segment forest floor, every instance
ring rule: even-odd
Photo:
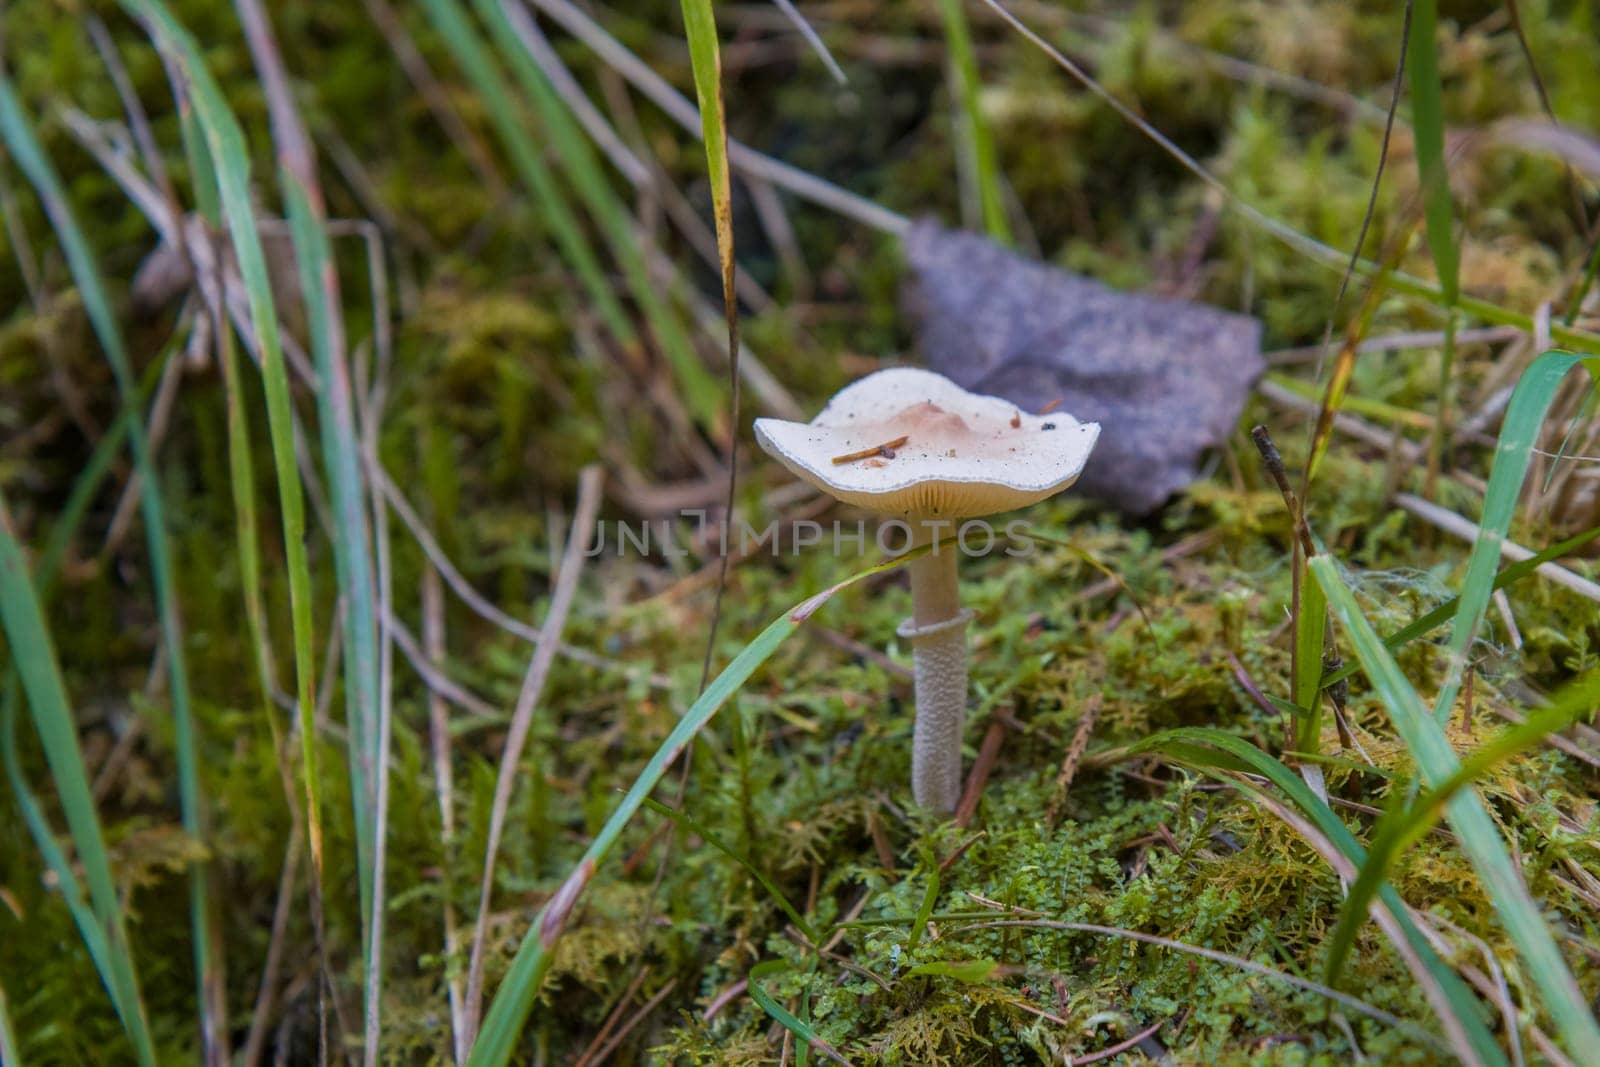
[[[1478,523],[1507,389],[1544,347],[1589,259],[1595,186],[1554,155],[1511,142],[1500,120],[1541,115],[1540,91],[1505,6],[1476,5],[1441,20],[1437,39],[1462,291],[1536,321],[1532,332],[1464,316],[1447,360],[1440,304],[1357,274],[1340,303],[1341,273],[1262,232],[1240,202],[1335,250],[1356,245],[1377,169],[1401,41],[1401,10],[1299,0],[1077,10],[1008,4],[1220,179],[1224,198],[978,4],[969,11],[1006,213],[1019,250],[1117,287],[1193,299],[1260,318],[1269,371],[1200,479],[1155,514],[1133,520],[1070,492],[1026,511],[1036,550],[962,561],[962,597],[975,613],[967,757],[973,806],[954,822],[919,812],[910,801],[911,651],[894,633],[910,602],[900,570],[842,589],[739,686],[653,793],[676,817],[641,809],[573,912],[518,1046],[518,1062],[990,1064],[1160,1060],[1181,1063],[1441,1063],[1459,1052],[1416,965],[1378,922],[1358,928],[1334,998],[1322,983],[1346,889],[1327,835],[1282,790],[1179,728],[1213,729],[1322,784],[1325,807],[1363,841],[1424,763],[1395,727],[1393,698],[1355,670],[1341,728],[1328,713],[1308,757],[1280,703],[1293,698],[1294,524],[1248,433],[1265,424],[1298,482],[1340,341],[1365,340],[1305,505],[1309,524],[1374,630],[1389,635],[1460,592],[1472,545],[1401,502],[1417,498]],[[451,1062],[502,752],[579,500],[582,469],[601,464],[605,549],[580,564],[573,600],[514,774],[484,930],[486,1004],[537,916],[700,691],[718,562],[681,511],[720,509],[727,467],[681,370],[651,344],[619,344],[553,246],[550,204],[525,190],[515,145],[422,8],[374,1],[272,11],[333,216],[372,224],[335,240],[354,375],[384,528],[375,548],[395,643],[381,666],[391,734],[380,1012],[384,1063]],[[135,373],[144,382],[183,629],[205,835],[184,826],[170,683],[132,463],[113,451],[67,544],[47,611],[161,1063],[200,1057],[189,870],[208,870],[228,1043],[255,1056],[313,1063],[321,1038],[360,1051],[368,980],[341,636],[336,484],[323,464],[314,395],[296,386],[307,477],[325,934],[319,957],[309,893],[290,590],[262,380],[239,347],[273,695],[264,710],[249,628],[221,347],[184,271],[166,285],[141,267],[160,243],[144,212],[90,152],[72,112],[125,124],[127,107],[76,4],[10,6],[0,56],[99,258]],[[838,85],[775,4],[719,5],[728,123],[736,138],[904,215],[981,228],[937,4],[802,3],[848,78]],[[898,293],[906,271],[897,241],[818,205],[736,180],[734,220],[749,351],[777,384],[743,390],[737,513],[751,525],[860,517],[805,491],[754,446],[748,421],[790,405],[807,417],[864,372],[921,359]],[[11,533],[36,554],[58,532],[121,403],[56,232],[12,159],[5,159],[0,336],[0,486]],[[539,22],[640,171],[606,178],[694,342],[714,412],[728,405],[705,157],[699,145],[555,21]],[[1587,1003],[1600,994],[1600,734],[1581,724],[1481,770],[1475,783]],[[0,985],[23,1063],[124,1062],[136,1056],[13,789],[0,800]],[[1456,833],[1443,822],[1404,851],[1388,876],[1508,1057],[1553,1062],[1563,1022]],[[1465,754],[1600,665],[1600,615],[1583,589],[1525,576],[1491,603],[1445,734]],[[790,607],[871,564],[869,553],[751,551],[730,566],[711,664],[719,672]],[[280,215],[267,99],[230,5],[173,2],[246,132],[261,214]],[[1600,130],[1595,5],[1522,8],[1522,28],[1554,112],[1572,130]],[[1600,525],[1587,421],[1562,462],[1537,454],[1510,536],[1535,550]],[[1399,110],[1365,248],[1412,276],[1433,280],[1409,102]],[[177,110],[158,54],[136,22],[106,10],[104,24],[185,211],[196,208]],[[670,83],[693,94],[678,5],[652,2],[594,14]],[[1395,652],[1424,707],[1452,677],[1447,625]],[[13,755],[64,845],[66,821],[33,721],[21,713]],[[308,335],[284,225],[262,226],[287,337]],[[617,550],[616,524],[675,521],[672,551]],[[1559,394],[1540,447],[1558,451],[1588,392],[1574,377]],[[602,221],[581,210],[581,238],[604,250]],[[1345,627],[1332,627],[1344,663],[1364,665]],[[517,100],[538,153],[547,147],[535,113]],[[605,258],[631,321],[644,314]],[[1598,569],[1579,553],[1561,565],[1581,579]]]

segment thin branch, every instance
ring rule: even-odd
[[[1393,498],[1395,504],[1412,515],[1464,541],[1475,543],[1481,531],[1477,525],[1454,512],[1410,494],[1400,493]],[[1600,585],[1554,563],[1543,563],[1537,569],[1537,573],[1580,596],[1600,603]],[[1513,562],[1520,562],[1536,555],[1532,550],[1509,540],[1502,540],[1499,547],[1502,557]]]
[[[465,1019],[468,1046],[476,1037],[479,1023],[483,981],[484,952],[495,864],[520,760],[532,723],[533,713],[541,697],[570,608],[593,535],[601,499],[602,469],[591,464],[580,473],[577,505],[550,604],[524,679],[501,757],[486,842],[479,906],[474,930],[468,974]]]

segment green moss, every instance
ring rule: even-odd
[[[1433,1049],[1312,993],[1154,946],[1055,929],[981,929],[939,915],[1002,906],[1178,939],[1314,978],[1343,894],[1333,871],[1271,813],[1152,759],[1112,764],[1095,756],[1169,726],[1216,725],[1277,753],[1285,726],[1247,695],[1229,657],[1267,694],[1287,690],[1288,529],[1280,501],[1239,434],[1209,477],[1155,519],[1132,525],[1068,499],[1034,508],[1028,519],[1091,553],[1133,592],[1081,598],[1101,572],[1063,548],[964,563],[977,697],[1011,724],[970,831],[907,816],[910,688],[899,674],[826,641],[823,627],[907,663],[893,632],[910,599],[897,575],[849,591],[780,649],[695,744],[682,803],[820,925],[860,918],[823,957],[806,948],[747,870],[694,836],[642,815],[580,906],[525,1038],[525,1051],[569,1061],[646,998],[668,992],[618,1046],[618,1063],[772,1064],[784,1038],[752,999],[721,996],[763,959],[793,964],[763,987],[857,1064],[1022,1064],[1086,1055],[1169,1019],[1159,1038],[1179,1063],[1326,1064],[1436,1062]],[[625,518],[625,478],[683,487],[708,475],[641,383],[657,369],[649,354],[603,348],[522,196],[496,201],[436,123],[359,6],[274,11],[337,214],[365,215],[365,194],[327,162],[328,132],[350,147],[383,208],[396,331],[381,459],[469,581],[515,617],[540,620],[580,466],[599,460],[612,469],[606,519]],[[169,722],[159,681],[147,691],[153,627],[139,537],[101,550],[127,471],[98,497],[51,615],[92,771],[138,726],[100,800],[162,1061],[193,1060],[197,1041],[183,863],[203,849],[215,871],[235,1043],[249,1024],[296,817],[258,698],[241,616],[220,382],[210,364],[186,368],[162,452],[196,696],[211,833],[203,846],[179,830]],[[1374,123],[1218,76],[1180,42],[1241,55],[1382,105],[1399,45],[1394,11],[1309,3],[1142,8],[1099,30],[1060,29],[1106,84],[1262,210],[1334,247],[1353,243],[1380,148]],[[1174,286],[1262,317],[1269,346],[1319,342],[1339,279],[1223,213],[1197,181],[997,24],[977,25],[1001,166],[1045,259],[1127,286]],[[590,562],[566,640],[631,666],[632,675],[558,660],[540,705],[497,867],[486,972],[492,990],[529,922],[694,695],[711,595],[672,589],[707,560],[604,556]],[[852,79],[835,89],[800,50],[764,68],[730,64],[730,122],[749,142],[908,213],[959,218],[947,95],[938,58],[895,66],[871,58],[936,32],[912,7],[890,5],[828,28]],[[388,1063],[449,1061],[448,981],[466,962],[445,953],[443,904],[470,930],[505,719],[452,711],[457,835],[442,842],[422,681],[397,655],[384,1011]],[[24,536],[42,541],[94,442],[61,412],[60,380],[74,386],[101,427],[116,413],[110,383],[37,207],[10,173],[6,185],[53,299],[33,311],[13,256],[1,258],[0,471]],[[910,357],[896,244],[809,206],[789,204],[816,296],[744,319],[749,344],[809,409],[875,359]],[[7,798],[0,809],[0,978],[29,1063],[119,1062],[130,1054],[85,952]],[[121,107],[75,17],[57,5],[20,5],[7,21],[7,61],[120,292],[153,242],[147,223],[50,116],[59,103],[109,118]],[[1467,288],[1523,309],[1548,296],[1581,251],[1563,171],[1546,159],[1480,145],[1459,162]],[[1544,749],[1507,763],[1481,785],[1539,898],[1573,941],[1569,959],[1592,997],[1600,868],[1591,767]],[[1387,631],[1448,596],[1464,553],[1385,504],[1385,460],[1337,440],[1311,497],[1317,532],[1352,567],[1363,609]],[[1520,650],[1492,614],[1476,681],[1475,737],[1530,688],[1550,690],[1598,661],[1593,606],[1533,579],[1513,590]],[[1451,923],[1460,963],[1496,959],[1519,1006],[1537,1003],[1469,865],[1437,834],[1400,861],[1393,880],[1410,904]],[[357,1020],[363,967],[338,685],[324,736],[328,956],[345,1018]],[[1513,40],[1491,23],[1460,24],[1443,41],[1450,119],[1464,129],[1536,107]],[[822,552],[742,561],[725,597],[718,661],[727,661],[782,606],[860,567]],[[1559,115],[1582,128],[1600,96],[1592,55],[1593,4],[1522,11]],[[276,202],[264,100],[227,5],[178,3],[253,140],[260,203]],[[498,709],[514,703],[529,647],[449,599],[448,674]],[[316,1055],[317,972],[300,851],[272,1028],[291,1061]],[[1371,1005],[1426,1025],[1432,1010],[1380,931],[1360,935],[1345,984]],[[1352,392],[1411,411],[1434,411],[1436,352],[1363,356]],[[160,64],[134,25],[106,16],[185,197],[175,113]],[[266,464],[256,470],[278,685],[288,685],[287,589]],[[1387,248],[1414,223],[1415,170],[1404,135],[1394,144],[1367,251]],[[684,72],[674,5],[656,2],[619,17],[619,33],[670,76]],[[418,632],[425,556],[399,522],[391,522],[394,612]],[[1348,711],[1366,753],[1396,775],[1413,769],[1358,675]],[[638,131],[697,206],[702,158],[644,107]],[[753,214],[740,206],[741,253],[764,286],[793,291]],[[1057,771],[1091,698],[1101,702],[1089,752],[1051,823]],[[488,141],[481,109],[433,39],[407,21],[450,98]],[[175,325],[173,309],[125,316],[137,369],[148,368]],[[371,356],[364,266],[354,246],[341,252],[354,343]],[[335,628],[332,556],[320,534],[312,541],[319,641]],[[1387,803],[1385,778],[1330,768],[1329,792],[1354,806]],[[1434,310],[1385,299],[1373,332],[1436,326]],[[776,473],[747,463],[742,505],[761,526]],[[908,930],[937,864],[967,845],[940,877],[934,922],[913,945]],[[1269,420],[1295,461],[1308,427],[1257,402],[1243,421]],[[1401,663],[1426,691],[1442,668],[1437,645],[1409,647]],[[998,961],[989,981],[907,972],[924,963]],[[1473,388],[1493,370],[1486,350],[1466,348],[1455,365]],[[593,58],[558,39],[587,88],[600,86]],[[38,748],[25,733],[23,755],[36,789],[49,784]],[[1473,494],[1446,482],[1440,501],[1473,514]],[[1202,531],[1208,547],[1173,560],[1163,551]],[[254,438],[266,440],[254,382],[246,380]],[[668,234],[662,245],[682,265],[693,255]],[[989,722],[973,717],[969,759]],[[1403,262],[1426,274],[1420,246]]]

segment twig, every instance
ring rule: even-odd
[[[172,357],[162,370],[145,432],[153,458],[157,457],[165,440],[182,375],[184,360]],[[138,472],[134,470],[125,484],[100,550],[101,554],[108,556],[115,554],[130,527],[137,508],[142,482]]]
[[[1172,544],[1161,552],[1159,558],[1164,566],[1183,558],[1197,554],[1213,546],[1222,537],[1216,529],[1201,531]],[[1072,604],[1095,599],[1127,588],[1114,579],[1105,578],[1082,589],[1069,598],[1067,603]]]
[[[946,937],[974,930],[1005,928],[1050,929],[1122,938],[1157,946],[1219,962],[1323,996],[1357,1012],[1401,1030],[1432,1047],[1444,1047],[1436,1036],[1408,1021],[1331,987],[1265,966],[1252,960],[1180,941],[1131,930],[1094,924],[1039,919],[984,921],[946,928]]]
[[[1405,332],[1365,338],[1355,347],[1358,353],[1386,352],[1417,348],[1438,347],[1444,343],[1444,330]],[[1467,344],[1496,343],[1514,340],[1526,334],[1521,329],[1511,326],[1492,326],[1457,331],[1455,342],[1458,347]],[[1323,344],[1278,350],[1266,353],[1265,358],[1270,367],[1316,362],[1325,350]]]
[[[779,261],[789,279],[793,299],[800,302],[808,302],[814,294],[814,282],[801,251],[797,237],[778,192],[770,182],[746,175],[745,183],[759,222],[778,254]]]
[[[1474,544],[1481,535],[1480,527],[1454,512],[1410,494],[1395,494],[1394,503],[1410,514],[1463,541]],[[1546,562],[1536,569],[1541,576],[1581,596],[1600,603],[1600,586],[1553,562]],[[1502,539],[1498,545],[1502,558],[1519,563],[1534,556],[1534,552],[1513,541]]]
[[[862,659],[869,661],[891,676],[906,681],[912,681],[915,675],[912,669],[892,659],[880,650],[818,623],[811,632],[826,642],[845,652]]]
[[[964,828],[970,824],[996,762],[1004,739],[1006,727],[1002,719],[994,718],[988,725],[953,818],[954,826]]]
[[[848,79],[817,32],[796,8],[791,0],[773,0],[774,4],[794,26],[821,61],[838,84],[843,85],[848,84]]]
[[[723,1008],[746,992],[748,988],[748,978],[742,978],[732,984],[720,993],[708,1003],[702,1014],[702,1020],[710,1022]]]
[[[454,868],[455,823],[451,745],[447,711],[439,691],[430,689],[428,704],[430,741],[436,794],[440,817],[441,846],[447,872]],[[469,1050],[466,1036],[463,979],[455,965],[460,948],[457,919],[450,893],[443,895],[443,917],[453,1048],[456,1064],[464,1064]],[[445,638],[443,594],[438,571],[425,565],[421,581],[423,661],[442,674],[445,657]]]
[[[1493,949],[1488,943],[1457,924],[1431,911],[1416,911],[1417,916],[1425,922],[1446,929],[1470,943],[1478,950],[1491,974],[1494,995],[1490,998],[1500,1010],[1503,1030],[1511,1049],[1513,1063],[1518,1067],[1522,1067],[1524,1061],[1518,1018],[1519,1014],[1503,969]],[[1435,935],[1435,949],[1447,958],[1456,957],[1457,948],[1441,936]]]
[[[591,464],[580,473],[577,507],[550,604],[516,704],[500,762],[487,837],[478,912],[474,930],[468,973],[465,1019],[468,1046],[477,1037],[482,993],[485,939],[496,858],[520,758],[532,724],[532,718],[555,655],[590,544],[601,499],[602,470]]]
[[[437,696],[471,714],[489,720],[498,720],[501,716],[500,710],[449,677],[443,667],[445,660],[442,652],[436,657],[427,650],[426,633],[421,643],[399,618],[389,612],[384,617],[384,624],[397,645],[430,691],[430,696]],[[426,591],[430,582],[437,582],[437,572],[430,566],[426,567],[422,583],[424,602],[424,627],[426,631],[428,605]]]
[[[1333,334],[1335,318],[1339,313],[1351,279],[1355,273],[1375,212],[1380,186],[1387,162],[1399,103],[1404,83],[1408,45],[1412,28],[1413,8],[1411,0],[1406,0],[1403,17],[1398,60],[1380,146],[1380,151],[1368,199],[1361,224],[1327,321],[1321,349],[1325,353]],[[1318,355],[1316,377],[1322,377],[1322,355]],[[1453,323],[1447,330],[1447,346],[1454,328]]]
[[[1335,428],[1364,443],[1387,452],[1394,446],[1394,435],[1356,416],[1341,411],[1334,416],[1333,424]],[[1264,379],[1257,383],[1257,392],[1270,402],[1301,412],[1318,413],[1322,409],[1319,403],[1301,396],[1277,383]],[[1397,451],[1402,462],[1414,462],[1423,450],[1415,442],[1405,441]]]
[[[243,1067],[254,1067],[260,1061],[269,1021],[272,1016],[288,921],[290,916],[302,844],[300,817],[298,812],[286,848],[269,938],[268,949],[251,1014],[251,1023],[242,1055]]]
[[[676,987],[679,978],[673,977],[655,994],[646,1001],[617,1031],[596,1053],[593,1062],[600,1063],[610,1056],[633,1029],[637,1027]]]
[[[631,999],[649,976],[650,970],[649,965],[640,965],[627,986],[607,1013],[592,1040],[573,1062],[572,1067],[587,1067],[591,1061],[599,1058],[597,1054],[602,1046],[608,1039]]]
[[[478,593],[446,555],[429,529],[383,467],[379,465],[371,470],[369,475],[383,493],[390,506],[408,529],[431,564],[437,568],[446,585],[476,614],[485,620],[530,643],[538,645],[541,639],[541,631],[510,616]],[[652,688],[670,692],[674,685],[666,676],[603,657],[584,649],[561,643],[557,650],[562,656],[594,668],[630,677],[646,679]]]
[[[1102,706],[1103,700],[1100,694],[1094,694],[1085,703],[1058,775],[1047,811],[1047,819],[1052,825],[1056,822],[1059,810],[1078,771]]]
[[[988,836],[988,830],[981,830],[965,839],[947,856],[938,863],[938,871],[941,877],[948,873],[974,845]],[[991,726],[991,731],[998,726],[1003,731],[1003,724],[998,721]],[[966,825],[958,823],[958,827]]]
[[[1235,679],[1257,706],[1270,715],[1280,717],[1282,713],[1270,702],[1233,652],[1229,650],[1227,657],[1232,668]]]
[[[1114,1057],[1133,1048],[1154,1035],[1172,1019],[1164,1018],[1152,1024],[1143,1030],[1116,1044],[1086,1056],[1072,1056],[1069,1061],[1073,1067],[1078,1067]]]
[[[894,439],[853,452],[837,456],[831,458],[831,464],[840,465],[865,459],[879,457],[891,459],[895,457],[895,450],[905,445],[909,439],[909,435],[903,435]]]
[[[631,150],[590,100],[575,77],[570,72],[520,0],[500,0],[500,6],[519,41],[592,140],[630,184],[638,190],[657,185],[649,167]]]

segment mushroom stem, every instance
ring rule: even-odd
[[[912,643],[914,663],[915,715],[912,779],[914,798],[919,805],[945,814],[955,811],[961,791],[961,746],[966,707],[968,674],[966,630],[973,613],[960,607],[957,568],[959,554],[954,544],[945,544],[909,563],[914,615],[900,624],[899,635]]]

